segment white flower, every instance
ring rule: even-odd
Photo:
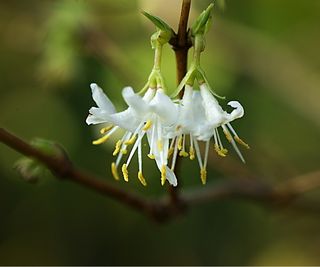
[[[216,152],[221,156],[226,156],[227,150],[223,146],[220,137],[219,133],[218,128],[221,127],[227,139],[232,145],[242,161],[245,162],[245,161],[241,153],[236,144],[236,142],[248,148],[249,148],[248,144],[241,140],[236,132],[233,128],[230,123],[234,120],[240,118],[244,115],[244,110],[241,104],[237,101],[231,101],[227,104],[235,109],[230,113],[228,113],[222,109],[215,97],[212,94],[205,83],[200,85],[200,90],[208,126],[202,132],[198,137],[199,140],[207,140],[207,137],[213,135],[214,139],[214,143]]]
[[[122,92],[123,97],[129,107],[124,111],[116,113],[107,103],[113,106],[107,97],[98,86],[92,86],[93,97],[99,108],[91,108],[89,117],[87,119],[87,124],[107,123],[112,125],[102,129],[101,133],[105,135],[92,143],[95,144],[100,144],[104,142],[118,129],[122,128],[126,131],[122,138],[116,142],[116,147],[112,155],[118,155],[116,160],[112,165],[111,169],[115,178],[119,180],[117,169],[123,156],[127,154],[127,150],[128,146],[133,145],[126,162],[122,166],[122,171],[125,181],[128,181],[128,167],[137,149],[138,151],[138,161],[139,167],[138,178],[143,185],[147,185],[142,173],[142,139],[147,132],[150,149],[149,157],[155,160],[161,173],[161,183],[164,184],[166,179],[173,185],[177,186],[177,180],[172,170],[167,167],[169,138],[166,133],[165,128],[174,124],[177,119],[178,113],[176,107],[168,96],[164,94],[162,89],[155,89],[149,88],[143,97],[134,93],[131,87],[124,88]]]

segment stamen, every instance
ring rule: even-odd
[[[125,142],[123,142],[121,147],[120,152],[118,155],[116,162],[116,167],[118,167],[121,160],[124,154],[125,155],[127,153],[126,149],[126,145],[123,143]],[[123,137],[122,140],[122,141],[125,141],[129,139],[131,135],[131,133],[130,132],[126,132]],[[124,152],[126,153],[123,153]]]
[[[179,156],[186,157],[190,156],[189,155],[185,150],[185,135],[183,135],[182,148],[182,149],[179,154]]]
[[[217,128],[215,128],[216,136],[217,136],[218,144],[215,144],[215,150],[218,154],[219,156],[224,157],[227,155],[224,152],[225,150],[222,144],[219,133]]]
[[[237,136],[234,136],[235,141],[241,145],[247,148],[248,149],[250,149],[250,146]]]
[[[205,151],[204,161],[203,168],[206,169],[208,159],[209,149],[210,144],[210,140],[206,142]]]
[[[171,142],[168,152],[168,160],[170,158],[174,151],[174,145],[176,138],[174,137]]]
[[[152,121],[150,120],[148,120],[145,124],[143,128],[144,131],[147,131],[149,128],[150,130],[150,128],[152,125]]]
[[[98,145],[103,143],[107,141],[110,137],[110,135],[108,134],[96,140],[92,141],[93,146],[94,145]]]
[[[203,185],[207,184],[206,183],[207,176],[207,172],[206,169],[202,168],[201,167],[200,174],[201,180]]]
[[[195,156],[195,154],[193,146],[193,138],[191,134],[190,135],[190,146],[189,150],[190,160],[194,160]]]
[[[214,144],[214,148],[218,155],[222,157],[226,157],[226,154],[223,152],[227,149],[219,149],[221,148],[217,145],[219,144]]]
[[[128,182],[128,175],[127,164],[123,164],[122,166],[122,170],[123,176],[125,181]]]
[[[190,160],[194,160],[195,156],[195,152],[193,147],[191,145],[190,148],[189,152],[190,158],[189,156]]]
[[[107,141],[110,137],[110,136],[120,127],[116,126],[114,127],[113,127],[111,131],[106,135],[98,139],[93,141],[92,144],[97,145],[101,144]]]
[[[135,142],[136,138],[136,134],[132,135],[132,137],[123,143],[126,145],[131,145]]]
[[[232,141],[232,137],[229,131],[227,131],[223,126],[223,131],[227,139],[231,144]]]
[[[242,139],[240,139],[238,135],[230,123],[227,123],[228,128],[230,129],[234,136],[235,141],[242,145],[248,149],[250,149],[249,145],[245,143]]]
[[[109,125],[109,126],[102,128],[100,131],[101,134],[104,134],[110,130],[115,126],[113,125]]]
[[[190,156],[189,155],[188,152],[184,151],[180,151],[179,154],[179,156],[186,157]]]
[[[143,133],[139,133],[138,137],[135,143],[130,152],[129,156],[127,160],[126,165],[129,166],[129,164],[135,152],[138,147],[139,143],[140,144],[143,137],[145,133],[146,132],[141,132]]]
[[[194,139],[194,143],[196,154],[200,168],[201,169],[203,168],[201,156],[199,147],[198,143],[196,139]]]
[[[144,178],[142,173],[140,170],[138,173],[138,178],[141,183],[143,186],[147,186],[147,184],[145,178]]]
[[[171,165],[171,169],[173,172],[175,167],[178,151],[178,142],[175,142],[174,152]]]
[[[162,165],[161,172],[161,185],[163,186],[165,184],[166,178],[166,166],[164,165]]]
[[[153,143],[154,145],[155,133],[155,128],[156,128],[154,124],[152,128],[151,138],[150,147],[150,151],[148,156],[149,158],[154,159],[153,150],[154,148]]]
[[[169,148],[168,153],[168,159],[171,157],[174,151],[174,148]]]
[[[138,163],[139,167],[138,178],[141,183],[145,186],[147,185],[147,184],[143,176],[142,171],[142,150],[141,141],[138,146]]]
[[[112,162],[111,166],[111,170],[112,174],[115,179],[116,180],[120,180],[120,178],[117,170],[116,163],[114,162]]]
[[[116,143],[114,153],[113,151],[113,156],[116,156],[119,152],[122,144],[122,140],[118,140]]]
[[[183,138],[181,134],[178,139],[178,150],[181,150],[182,148],[182,146]]]
[[[124,155],[126,155],[128,151],[126,149],[122,149],[120,152]]]

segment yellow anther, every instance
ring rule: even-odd
[[[223,130],[225,131],[223,131],[227,139],[230,143],[232,142],[232,138],[231,134],[227,131]]]
[[[179,156],[186,157],[190,156],[189,155],[186,151],[183,150],[179,152]]]
[[[202,184],[205,185],[206,183],[207,177],[207,173],[206,169],[202,168],[201,167],[200,173]]]
[[[113,156],[115,156],[119,153],[122,143],[121,139],[120,141],[119,139],[116,143],[114,153],[113,151]]]
[[[111,125],[106,127],[105,127],[100,130],[100,133],[103,134],[104,134],[110,130],[115,126]]]
[[[164,165],[162,165],[161,172],[161,185],[163,186],[165,184],[166,178],[166,166]]]
[[[143,186],[147,186],[147,184],[145,178],[144,178],[142,173],[140,170],[138,173],[138,178],[141,183]]]
[[[109,139],[110,135],[106,135],[98,139],[93,141],[92,144],[97,145],[101,144],[105,142]]]
[[[128,182],[129,179],[127,178],[129,178],[128,175],[127,165],[125,164],[122,165],[122,170],[123,176],[125,181]]]
[[[136,138],[136,134],[134,134],[130,139],[124,142],[125,145],[131,145],[135,142]]]
[[[250,149],[249,145],[246,143],[241,139],[237,136],[234,136],[234,138],[236,141],[237,142],[241,145],[242,145],[248,149]]]
[[[152,154],[151,154],[146,155],[151,159],[155,159],[155,156]]]
[[[193,147],[191,145],[190,148],[189,152],[190,158],[190,160],[194,160],[195,158],[195,152]]]
[[[120,152],[124,155],[127,154],[128,151],[126,149],[122,149]]]
[[[115,179],[115,180],[119,180],[120,179],[117,169],[116,164],[113,162],[111,165],[111,170],[112,174]]]
[[[150,120],[148,120],[145,124],[143,128],[144,131],[148,131],[146,130],[150,129],[151,125],[152,125],[152,121]]]
[[[162,140],[158,140],[157,144],[159,152],[161,152],[163,149],[163,144]]]
[[[182,134],[178,139],[178,146],[177,144],[178,150],[180,150],[182,149],[182,145],[183,139]]]
[[[169,148],[168,153],[168,160],[170,158],[174,151],[174,150],[173,146],[172,148]]]
[[[225,156],[227,155],[228,151],[226,148],[222,148],[221,151]]]
[[[216,144],[215,143],[214,148],[215,150],[219,156],[224,157],[227,155],[223,152],[225,152],[225,149],[220,149],[220,147]]]

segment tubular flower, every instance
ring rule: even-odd
[[[100,144],[105,142],[114,133],[119,129],[126,130],[121,139],[116,142],[115,149],[112,155],[117,156],[116,161],[112,163],[111,168],[113,176],[118,180],[119,179],[118,168],[121,161],[124,155],[128,154],[128,147],[133,145],[125,163],[121,167],[122,173],[125,181],[128,181],[129,177],[128,167],[136,151],[138,150],[138,163],[139,169],[138,174],[138,178],[143,185],[146,185],[142,170],[142,142],[143,138],[147,133],[147,138],[149,142],[150,152],[148,156],[156,161],[157,166],[161,173],[161,182],[163,185],[167,179],[171,185],[177,186],[177,180],[173,172],[167,166],[168,158],[167,160],[169,138],[165,133],[165,128],[173,124],[177,118],[177,109],[169,97],[164,94],[162,89],[155,89],[149,88],[143,97],[135,93],[131,87],[124,88],[122,92],[123,97],[128,106],[126,110],[117,113],[109,108],[105,109],[106,105],[100,103],[111,103],[107,97],[98,86],[93,86],[92,95],[98,107],[89,109],[90,114],[87,119],[87,124],[92,124],[105,123],[110,125],[101,129],[101,132],[104,136],[92,142],[95,144]],[[96,112],[97,108],[99,112]]]
[[[232,112],[228,113],[222,109],[217,100],[210,91],[205,83],[200,85],[200,91],[202,99],[203,106],[205,111],[205,115],[207,122],[207,126],[198,137],[199,140],[207,140],[207,136],[213,136],[214,140],[214,146],[215,150],[220,156],[225,157],[228,151],[223,147],[219,133],[218,128],[221,127],[223,132],[227,139],[232,145],[238,155],[243,162],[245,161],[238,147],[237,146],[236,142],[240,144],[249,149],[249,145],[242,141],[230,123],[236,119],[241,118],[244,114],[244,110],[241,104],[237,101],[231,101],[227,104],[233,108],[234,108]]]

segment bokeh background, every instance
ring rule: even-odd
[[[1,144],[0,154],[0,264],[11,265],[130,265],[210,265],[320,265],[320,213],[271,207],[252,201],[237,199],[218,201],[191,209],[187,214],[162,225],[150,221],[143,216],[113,201],[72,183],[59,181],[49,175],[42,177],[37,184],[28,184],[11,168],[20,155]],[[40,137],[56,141],[64,146],[75,164],[100,175],[105,179],[112,181],[109,167],[112,160],[113,141],[99,147],[91,145],[91,140],[97,137],[97,128],[87,126],[84,121],[93,103],[89,87],[90,82],[98,82],[120,110],[126,107],[121,97],[121,89],[129,84],[138,90],[143,86],[152,67],[152,53],[149,42],[149,37],[154,28],[139,12],[145,10],[163,18],[176,29],[180,11],[181,0],[92,0],[0,1],[0,75],[1,79],[0,116],[1,127],[7,128],[25,139]],[[217,93],[239,101],[245,106],[246,116],[232,124],[253,149],[243,152],[248,164],[243,165],[233,151],[227,158],[219,158],[214,152],[210,154],[208,185],[222,183],[227,179],[237,179],[249,177],[271,183],[278,183],[299,175],[319,169],[320,131],[320,33],[320,1],[312,0],[299,1],[257,0],[229,0],[216,2],[212,27],[208,34],[207,45],[202,61],[212,86]],[[159,181],[159,174],[153,162],[145,159],[145,173],[149,186],[144,189],[133,175],[129,183],[120,182],[124,188],[152,196],[167,194]],[[182,190],[201,187],[197,163],[183,160],[180,177]],[[175,68],[174,55],[170,47],[165,47],[163,70],[169,88],[175,88]],[[205,0],[192,2],[191,22],[210,2]],[[316,190],[301,199],[311,198],[320,206],[320,191]]]

